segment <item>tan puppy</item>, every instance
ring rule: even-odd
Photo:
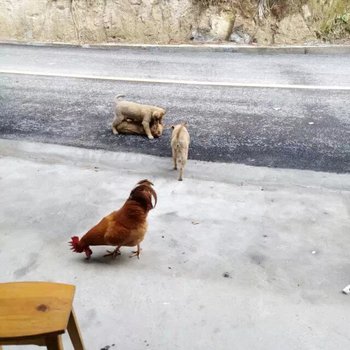
[[[184,168],[186,164],[188,157],[188,153],[190,141],[190,136],[188,132],[186,127],[187,123],[183,123],[173,126],[172,125],[173,132],[172,130],[171,142],[172,154],[174,165],[175,171],[179,166],[179,176],[178,180],[181,181],[183,180],[183,176]]]
[[[150,129],[150,124],[152,121],[162,124],[163,118],[166,112],[163,108],[158,107],[149,105],[145,105],[133,102],[120,100],[118,99],[124,96],[122,95],[118,95],[115,100],[116,104],[115,116],[112,125],[112,130],[114,134],[118,134],[118,125],[127,119],[132,121],[137,124],[141,124],[143,127],[145,132],[149,139],[154,139]]]
[[[129,120],[125,120],[119,124],[116,128],[118,132],[119,133],[124,134],[145,135],[146,135],[144,128],[141,124],[137,124],[128,119]],[[151,122],[150,125],[150,130],[152,135],[156,138],[160,137],[162,135],[163,131],[163,124],[156,122]]]

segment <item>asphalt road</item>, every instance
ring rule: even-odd
[[[175,53],[160,49],[147,51],[142,56],[139,49],[93,50],[70,48],[12,47],[0,46],[0,138],[19,139],[117,151],[136,152],[162,156],[170,156],[170,129],[166,129],[162,137],[152,141],[142,137],[133,136],[113,135],[110,126],[113,115],[115,95],[123,93],[131,100],[162,106],[167,109],[165,123],[169,125],[187,120],[192,140],[189,158],[210,161],[235,162],[272,167],[307,169],[335,172],[350,172],[350,89],[350,59],[346,56],[270,55],[234,55],[230,53]],[[120,77],[185,80],[187,84],[153,82],[121,81]],[[97,79],[49,76],[36,76],[35,73],[81,75],[95,75]],[[198,85],[197,81],[223,82],[222,86]],[[269,84],[289,84],[289,88],[274,88]],[[267,85],[262,87],[245,86],[253,82]],[[113,81],[104,80],[102,76],[118,78]],[[211,64],[201,67],[201,59]],[[11,70],[29,74],[9,74]],[[155,68],[151,74],[147,67],[151,65]],[[239,83],[243,86],[229,86],[229,83]],[[301,88],[295,88],[295,84],[306,84]],[[248,76],[243,80],[241,71]],[[334,89],[323,88],[331,85]]]
[[[105,77],[117,77],[127,79],[162,79],[210,82],[219,82],[239,84],[285,84],[289,85],[302,84],[318,86],[337,86],[350,88],[350,55],[346,54],[339,55],[267,54],[251,54],[224,52],[199,51],[186,49],[163,48],[141,48],[91,49],[64,47],[43,47],[0,45],[0,71],[21,71],[44,74],[90,75]]]

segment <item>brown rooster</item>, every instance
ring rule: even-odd
[[[156,193],[152,187],[153,185],[148,179],[139,181],[131,192],[129,197],[121,208],[105,217],[95,226],[92,228],[80,239],[76,236],[71,237],[70,245],[72,250],[78,253],[85,252],[87,259],[92,255],[92,251],[89,246],[106,245],[116,246],[115,251],[109,251],[105,256],[111,256],[114,258],[120,254],[120,248],[123,246],[137,246],[137,250],[129,257],[136,256],[139,258],[140,252],[140,243],[144,238],[147,228],[147,213],[156,206],[157,201],[157,197]],[[153,207],[152,201],[152,197],[154,197],[155,202]]]

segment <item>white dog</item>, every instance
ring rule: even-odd
[[[183,176],[184,168],[186,164],[188,157],[188,153],[190,141],[190,136],[186,127],[187,123],[184,123],[172,126],[173,131],[172,132],[171,140],[172,154],[174,165],[175,171],[179,166],[179,176],[178,180],[181,181],[183,180]]]
[[[151,124],[156,126],[153,128],[158,129],[158,124],[163,124],[163,118],[167,110],[156,106],[149,105],[145,105],[133,102],[122,100],[119,99],[125,96],[123,95],[118,95],[115,99],[116,104],[115,115],[112,124],[112,130],[114,134],[118,134],[118,126],[125,121],[132,122],[142,125],[145,133],[150,140],[154,138],[150,128]],[[162,134],[160,133],[158,137]]]

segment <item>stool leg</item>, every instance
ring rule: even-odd
[[[74,350],[84,350],[84,347],[80,331],[77,322],[75,314],[73,308],[72,310],[69,319],[67,328],[68,332],[69,335],[74,348]]]
[[[62,339],[61,340],[61,335],[57,335],[55,336],[49,336],[45,338],[45,343],[48,350],[63,350]]]

